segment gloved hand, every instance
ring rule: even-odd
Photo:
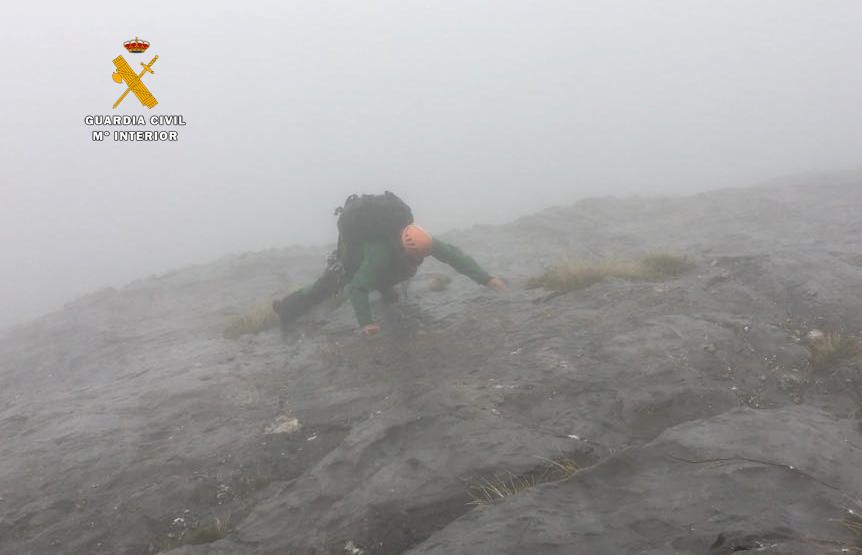
[[[492,277],[486,284],[486,286],[495,290],[499,292],[505,292],[509,290],[506,285],[501,279],[496,277]]]
[[[374,335],[380,331],[380,326],[376,323],[372,323],[364,326],[360,328],[360,333],[366,336],[370,336]]]

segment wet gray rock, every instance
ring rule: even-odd
[[[859,497],[860,372],[857,360],[814,368],[801,330],[836,330],[852,335],[862,330],[862,225],[862,180],[713,192],[684,198],[593,199],[546,211],[504,226],[455,232],[447,237],[511,282],[513,291],[504,297],[456,277],[444,292],[428,291],[430,280],[453,272],[433,261],[426,264],[399,305],[374,307],[385,331],[374,339],[356,337],[349,307],[317,311],[284,337],[276,330],[232,340],[221,337],[227,318],[315,277],[328,250],[295,248],[247,254],[94,293],[0,338],[0,553],[153,554],[345,553],[345,545],[369,554],[428,553],[723,553],[745,548],[777,553],[828,553],[859,541],[840,525],[843,507]],[[632,257],[658,251],[685,252],[697,265],[692,273],[661,283],[610,280],[559,297],[522,289],[526,279],[573,253],[588,259]],[[549,460],[571,461],[583,469],[570,479],[530,488],[492,504],[472,505],[478,486],[503,475],[526,481],[547,475]]]
[[[837,421],[826,413],[806,406],[772,410],[735,409],[717,417],[675,426],[645,445],[623,451],[563,483],[545,485],[465,515],[408,552],[412,555],[493,553],[506,554],[535,553],[683,553],[716,554],[748,550],[769,553],[836,553],[855,544],[858,538],[840,524],[847,516],[847,486],[862,480],[862,448],[862,436],[846,421]]]

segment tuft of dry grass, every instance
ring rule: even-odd
[[[811,357],[812,364],[817,367],[827,367],[835,364],[843,360],[850,359],[862,354],[862,345],[859,340],[843,335],[839,332],[835,331],[826,331],[828,332],[815,333],[809,334],[808,347]]]
[[[844,521],[844,525],[862,537],[862,500],[857,500],[855,503],[855,508],[848,509],[848,515]]]
[[[696,266],[688,257],[664,253],[650,255],[641,260],[640,265],[647,276],[651,276],[656,279],[665,279],[678,277],[692,270]]]
[[[173,533],[166,537],[161,538],[158,542],[158,549],[159,553],[173,550],[185,545],[195,545],[211,543],[224,538],[232,531],[229,520],[214,516],[212,520],[193,524],[193,527],[185,529],[178,533]]]
[[[854,514],[849,517],[843,521],[843,525],[858,535],[862,536],[862,518],[855,514]]]
[[[580,467],[574,460],[566,457],[554,459],[541,459],[546,462],[541,468],[522,475],[516,475],[509,471],[497,473],[490,477],[483,478],[467,488],[472,500],[469,504],[476,505],[487,505],[508,497],[512,496],[539,485],[556,482],[569,478],[579,471]]]
[[[218,517],[214,517],[213,520],[207,522],[190,531],[185,535],[183,543],[191,545],[211,543],[223,538],[230,532],[230,526],[228,520],[224,520]]]
[[[223,336],[228,339],[235,339],[243,335],[258,333],[262,331],[276,327],[280,324],[279,316],[275,312],[272,307],[272,300],[255,306],[245,312],[230,319],[223,331]]]
[[[538,484],[531,478],[523,478],[509,472],[505,474],[496,474],[489,478],[482,478],[478,483],[471,485],[468,490],[472,499],[469,504],[476,505],[484,505],[491,504],[498,500],[515,495],[520,492],[535,486]]]
[[[594,265],[564,264],[552,267],[543,274],[529,279],[527,285],[527,289],[542,288],[551,291],[573,291],[586,288],[611,277],[633,280],[653,281],[678,277],[694,268],[694,263],[684,256],[661,253],[648,256],[637,262],[618,261]]]
[[[846,511],[844,518],[840,519],[832,519],[858,536],[862,541],[862,498],[853,500],[851,506],[845,507]],[[853,547],[854,552],[862,552],[862,550],[857,546]]]
[[[280,317],[273,309],[271,301],[262,302],[252,307],[241,314],[231,317],[223,330],[223,336],[228,339],[236,339],[240,336],[257,333],[280,326]],[[334,310],[340,307],[348,298],[346,290],[341,290],[335,295],[322,302],[320,306],[322,310]],[[278,300],[284,297],[279,295]]]
[[[549,269],[544,274],[529,279],[527,283],[527,289],[542,288],[553,291],[572,291],[586,288],[605,279],[606,274],[602,268],[571,265],[561,265]]]
[[[429,290],[433,292],[441,292],[447,289],[451,282],[451,278],[447,275],[442,274],[438,274],[433,277],[429,286]]]

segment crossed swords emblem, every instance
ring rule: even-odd
[[[112,75],[112,79],[117,83],[125,82],[127,88],[125,91],[113,105],[114,110],[122,102],[129,92],[133,93],[143,105],[150,109],[158,103],[156,99],[142,81],[142,77],[148,72],[154,75],[154,71],[151,68],[158,59],[158,55],[154,56],[151,61],[147,64],[140,62],[144,69],[140,73],[136,74],[132,68],[121,55],[113,60],[116,69]]]

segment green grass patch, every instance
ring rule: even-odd
[[[692,270],[696,266],[688,257],[669,254],[654,254],[635,262],[622,261],[588,265],[568,263],[552,267],[543,274],[529,279],[527,285],[527,289],[542,288],[551,291],[571,291],[583,289],[609,278],[618,278],[645,281],[657,281],[679,277]]]

